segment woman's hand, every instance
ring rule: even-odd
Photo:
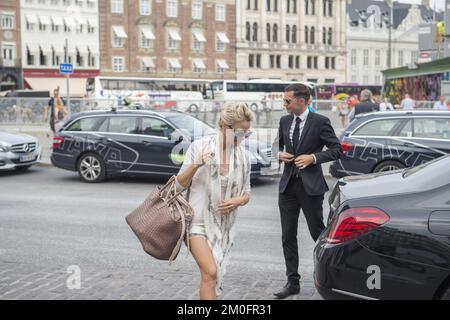
[[[240,206],[243,205],[244,201],[243,197],[234,197],[236,198],[232,198],[226,201],[222,201],[222,202],[218,207],[218,209],[219,213],[223,214],[227,214],[233,211]]]
[[[210,151],[204,151],[204,152],[200,154],[195,158],[194,165],[198,168],[202,167],[204,165],[210,161],[213,158],[214,154],[214,153]]]

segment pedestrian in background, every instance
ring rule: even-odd
[[[347,117],[349,113],[349,109],[347,103],[345,102],[345,98],[341,98],[338,103],[337,110],[338,108],[338,114],[341,120],[342,127],[345,128],[346,128]]]
[[[403,100],[402,100],[400,105],[401,109],[406,110],[413,110],[416,106],[416,102],[412,99],[408,93],[406,93]]]
[[[67,119],[69,114],[66,106],[64,100],[60,96],[59,85],[53,92],[53,97],[49,101],[47,106],[44,111],[44,122],[49,121],[50,127],[54,135],[58,131]]]
[[[433,107],[434,110],[448,110],[448,109],[447,105],[445,101],[445,98],[442,94],[439,98],[439,101],[435,102],[435,103]]]
[[[372,92],[368,89],[364,89],[363,91],[362,89],[360,96],[360,100],[361,102],[354,107],[349,116],[350,120],[353,120],[356,115],[366,113],[375,112],[380,110],[379,105],[373,102],[373,97]]]
[[[234,224],[238,208],[247,204],[250,198],[250,184],[251,160],[242,142],[251,135],[250,125],[254,118],[253,114],[245,103],[231,103],[225,105],[221,114],[219,122],[219,129],[216,134],[194,141],[187,150],[183,164],[176,178],[177,184],[177,190],[189,189],[188,201],[194,212],[189,232],[189,248],[200,270],[201,277],[200,286],[200,299],[215,299],[222,291],[222,281],[231,248],[233,244]]]
[[[393,111],[394,109],[393,105],[392,105],[387,97],[384,97],[381,103],[380,104],[380,111]]]

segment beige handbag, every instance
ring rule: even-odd
[[[193,214],[193,210],[186,199],[180,194],[184,191],[177,192],[175,176],[172,176],[166,184],[162,187],[157,187],[146,199],[139,207],[134,210],[126,217],[126,221],[140,241],[145,252],[154,257],[161,260],[169,260],[169,263],[175,259],[179,252],[184,238],[186,238],[187,245],[189,245],[189,228]]]

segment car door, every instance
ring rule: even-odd
[[[107,167],[108,173],[125,173],[130,172],[136,169],[139,156],[139,146],[137,133],[138,129],[137,117],[129,115],[112,115],[108,117],[108,124],[102,127],[106,129],[99,130],[98,134],[101,138],[101,142],[105,145],[104,156]]]
[[[139,171],[146,172],[153,174],[169,175],[177,173],[180,167],[180,162],[176,155],[175,145],[179,142],[172,139],[172,135],[175,131],[175,128],[164,119],[157,117],[148,116],[146,117],[140,117],[139,124],[139,133],[138,137],[140,146],[139,165]]]

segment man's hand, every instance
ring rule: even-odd
[[[300,169],[304,169],[310,165],[314,163],[314,159],[313,155],[299,155],[295,160],[295,165]]]
[[[232,198],[226,201],[222,201],[222,202],[218,207],[218,211],[222,214],[227,214],[233,211],[240,206],[243,202],[243,201],[242,197],[234,197],[236,198]]]
[[[294,159],[294,155],[291,154],[286,152],[279,152],[278,156],[280,160],[286,163],[289,163],[293,161]]]

